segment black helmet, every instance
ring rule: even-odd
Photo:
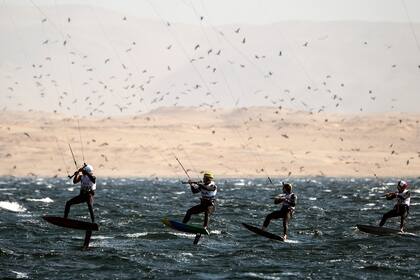
[[[286,183],[282,182],[283,188],[284,189],[289,193],[291,193],[293,188],[293,185],[289,183]]]

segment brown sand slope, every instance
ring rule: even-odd
[[[420,114],[404,114],[400,113],[347,115],[341,114],[312,114],[264,107],[231,110],[201,110],[189,108],[162,108],[143,115],[117,118],[80,119],[80,128],[85,160],[94,166],[98,176],[185,177],[175,159],[177,155],[195,178],[203,170],[212,170],[218,177],[275,176],[372,176],[418,176],[420,168]],[[0,175],[27,176],[65,176],[67,168],[72,173],[74,166],[67,144],[71,144],[79,164],[83,163],[77,119],[44,113],[0,113]]]

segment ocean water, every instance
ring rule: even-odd
[[[5,279],[351,279],[418,279],[420,275],[420,238],[405,236],[375,236],[362,233],[355,228],[355,224],[377,224],[382,214],[393,207],[393,202],[380,198],[383,193],[394,190],[396,179],[305,178],[292,180],[298,200],[295,214],[291,222],[288,242],[271,241],[248,231],[241,226],[241,221],[260,226],[266,215],[280,206],[273,204],[271,197],[279,193],[281,188],[268,185],[264,180],[250,180],[234,179],[218,181],[219,191],[216,211],[210,222],[211,235],[203,237],[198,245],[191,244],[195,236],[173,231],[162,224],[161,219],[165,217],[181,221],[186,210],[199,202],[199,197],[191,193],[188,186],[180,184],[177,180],[105,179],[100,178],[94,204],[97,221],[100,225],[100,231],[93,233],[90,250],[82,251],[84,232],[62,228],[46,223],[41,217],[45,215],[63,215],[65,201],[78,194],[79,187],[64,179],[20,178],[2,177],[0,181],[0,278]],[[420,181],[411,180],[412,202],[407,231],[420,234],[418,186]],[[72,206],[70,214],[72,218],[90,220],[86,204]],[[269,230],[277,234],[282,232],[281,219],[270,223]],[[398,228],[398,217],[388,221],[387,226]],[[190,224],[202,224],[202,216],[195,216]]]

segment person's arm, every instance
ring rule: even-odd
[[[192,185],[191,186],[191,191],[195,194],[200,192],[200,189]]]
[[[397,197],[397,193],[395,192],[389,192],[391,193],[387,193],[385,196],[387,200],[391,200]]]
[[[79,172],[81,171],[80,169],[78,170],[74,173],[73,182],[73,184],[76,184],[80,182],[81,180],[81,175],[80,177]]]
[[[191,190],[194,194],[200,192],[200,184],[196,183],[198,182],[193,182],[189,180],[190,185],[191,189]]]
[[[279,204],[283,202],[285,198],[284,197],[283,195],[278,195],[280,196],[276,196],[274,199],[274,204]]]

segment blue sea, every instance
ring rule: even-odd
[[[281,188],[272,186],[262,179],[239,179],[217,180],[219,190],[216,210],[210,221],[210,235],[202,237],[198,245],[193,245],[194,235],[174,231],[162,224],[161,220],[166,217],[175,220],[181,221],[187,209],[199,202],[199,196],[192,194],[188,186],[182,184],[177,180],[160,180],[99,178],[94,205],[96,218],[101,230],[93,233],[90,249],[81,251],[85,232],[55,226],[44,221],[42,215],[63,215],[65,202],[79,193],[79,185],[73,185],[67,180],[55,178],[24,178],[2,177],[0,181],[0,279],[420,279],[420,238],[413,236],[374,236],[357,231],[356,224],[378,224],[382,214],[391,209],[394,202],[385,200],[382,195],[386,192],[395,190],[397,178],[303,178],[291,180],[298,199],[296,210],[290,225],[289,240],[285,242],[274,241],[258,236],[242,227],[241,222],[261,226],[265,216],[280,207],[273,203],[272,197],[281,192]],[[412,202],[406,231],[420,235],[420,201],[418,197],[420,180],[409,180],[411,184]],[[85,203],[71,207],[70,217],[89,221],[89,214]],[[278,235],[282,232],[281,220],[271,222],[268,230]],[[399,228],[399,218],[392,218],[385,226]],[[203,215],[194,217],[189,223],[201,225]]]

